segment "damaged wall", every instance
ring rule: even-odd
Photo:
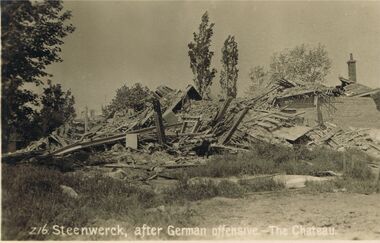
[[[328,110],[326,106],[322,106],[323,120],[329,122],[333,123],[343,128],[353,127],[356,128],[380,128],[380,113],[377,109],[374,101],[372,98],[362,97],[336,97],[332,104],[336,109],[336,110],[329,108]],[[315,108],[304,108],[302,109],[298,109],[298,111],[305,111],[305,124],[311,126],[317,125],[317,116]]]

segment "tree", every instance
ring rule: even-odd
[[[220,77],[220,81],[221,87],[225,97],[231,97],[236,98],[237,93],[237,89],[236,85],[238,77],[238,73],[239,69],[237,68],[238,60],[238,53],[237,44],[234,37],[229,35],[225,41],[222,50],[222,60],[221,58],[222,65],[222,69]]]
[[[323,82],[325,77],[329,73],[331,66],[331,60],[329,59],[327,51],[326,52],[325,47],[319,44],[316,48],[312,48],[304,44],[301,45],[289,50],[288,49],[280,53],[272,55],[272,61],[270,65],[270,71],[272,80],[277,80],[283,78],[298,82],[311,83],[319,82]]]
[[[144,110],[147,106],[146,100],[150,97],[151,91],[147,87],[143,86],[139,83],[135,83],[130,89],[126,84],[119,88],[116,92],[116,96],[111,102],[103,111],[104,115],[108,116],[109,115],[113,114],[117,111],[122,111],[128,109],[132,109],[137,112]]]
[[[324,46],[319,44],[317,47],[310,47],[304,44],[303,44],[292,49],[286,49],[280,53],[273,54],[269,70],[265,71],[264,67],[258,66],[251,68],[249,75],[252,82],[250,87],[247,93],[250,95],[258,95],[270,82],[274,82],[282,78],[301,83],[313,83],[325,81],[325,78],[329,72],[331,67],[331,61],[329,58]]]
[[[48,81],[48,86],[44,90],[41,99],[42,108],[38,116],[41,129],[42,129],[42,136],[45,136],[49,134],[57,128],[67,122],[75,118],[76,114],[74,108],[75,100],[70,91],[64,92],[60,84],[54,84],[50,81]]]
[[[28,127],[35,112],[32,107],[38,105],[37,95],[33,92],[22,87],[26,83],[37,85],[42,84],[42,79],[51,76],[45,70],[46,66],[52,63],[63,61],[59,55],[61,51],[60,47],[63,43],[62,39],[68,34],[74,31],[74,27],[70,24],[65,24],[66,21],[70,19],[71,15],[70,11],[63,11],[62,1],[15,1],[1,1],[2,36],[2,140],[5,146],[8,142],[10,133],[17,133],[23,137],[28,131]]]
[[[267,70],[266,72],[263,66],[256,66],[250,69],[249,77],[251,81],[254,85],[263,85],[265,81],[265,79],[268,75],[268,74]]]
[[[252,95],[254,96],[259,94],[261,90],[263,90],[265,86],[268,82],[269,78],[269,72],[264,70],[266,69],[262,66],[256,66],[252,68],[251,68],[249,73],[249,77],[251,82],[251,84],[248,91],[247,90],[247,94]]]
[[[215,76],[216,72],[215,68],[210,69],[211,61],[214,52],[209,50],[211,43],[211,39],[213,32],[214,23],[209,24],[209,19],[207,11],[203,15],[201,19],[201,23],[199,27],[199,33],[193,33],[194,40],[187,45],[189,49],[188,54],[190,58],[190,66],[192,70],[194,76],[193,80],[198,90],[202,97],[207,98],[210,92],[210,87],[212,83],[212,80]]]

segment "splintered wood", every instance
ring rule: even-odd
[[[66,156],[81,150],[90,151],[94,153],[105,153],[109,156],[115,156],[106,153],[116,146],[120,146],[124,149],[122,154],[116,151],[115,160],[126,157],[127,153],[139,152],[143,154],[153,154],[158,151],[163,151],[172,157],[166,162],[176,160],[171,168],[179,164],[175,158],[184,158],[190,161],[223,150],[231,152],[247,151],[260,142],[279,144],[289,147],[302,144],[310,148],[317,146],[328,146],[334,149],[351,148],[356,148],[369,153],[380,156],[380,145],[370,137],[368,131],[364,129],[344,129],[324,120],[320,111],[322,103],[321,99],[326,100],[331,98],[331,91],[318,88],[314,91],[309,87],[285,80],[281,80],[266,88],[260,95],[250,98],[241,98],[221,100],[202,100],[194,87],[189,86],[183,91],[179,91],[165,87],[159,87],[153,95],[152,103],[143,111],[135,111],[128,109],[118,111],[111,117],[106,117],[95,119],[93,115],[72,121],[55,130],[48,136],[32,143],[24,149],[17,152],[13,158],[31,158],[34,152],[38,152],[39,156]],[[296,108],[288,107],[292,100],[287,100],[287,106],[281,106],[281,102],[294,95],[301,96],[304,92],[308,97],[316,94],[314,102],[318,126],[312,127],[304,122],[305,111],[300,111]]]

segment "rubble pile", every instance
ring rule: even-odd
[[[166,171],[177,168],[202,165],[209,155],[223,151],[235,152],[248,150],[258,142],[264,142],[292,147],[296,145],[305,145],[312,149],[315,146],[325,145],[337,150],[355,148],[365,151],[374,156],[380,157],[379,143],[372,139],[366,129],[344,129],[323,120],[319,111],[321,103],[327,104],[330,98],[340,94],[339,90],[321,86],[306,86],[283,79],[270,85],[259,96],[243,99],[203,100],[195,88],[190,85],[183,91],[174,90],[165,86],[160,86],[152,95],[152,105],[142,112],[118,111],[112,116],[101,120],[81,121],[74,121],[57,129],[48,136],[32,143],[24,149],[12,154],[3,155],[3,159],[16,158],[27,160],[34,156],[47,157],[63,157],[81,151],[91,152],[90,160],[101,161],[95,165],[116,178],[150,180],[158,177],[174,178]],[[302,103],[315,108],[317,125],[311,126],[304,122],[304,111],[299,110],[293,105]],[[124,171],[137,169],[145,172],[139,173]],[[123,168],[124,172],[114,172],[118,168]]]
[[[331,123],[327,123],[326,129],[314,129],[310,131],[307,135],[312,139],[307,145],[327,145],[333,149],[338,150],[343,150],[349,148],[356,148],[361,150],[374,157],[379,157],[380,152],[380,148],[379,143],[371,137],[369,133],[369,129],[348,129],[344,130]]]

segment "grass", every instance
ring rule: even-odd
[[[238,154],[225,154],[216,156],[207,162],[205,166],[196,167],[184,170],[188,177],[223,177],[247,175],[254,175],[280,173],[306,175],[315,175],[319,172],[324,171],[329,171],[342,172],[345,164],[348,165],[363,163],[364,167],[373,160],[369,156],[362,152],[357,150],[349,150],[345,152],[339,152],[323,147],[317,148],[311,151],[304,147],[300,147],[294,150],[271,144],[260,143],[253,147],[252,151]],[[357,167],[353,172],[354,173],[362,168]]]
[[[181,211],[167,211],[164,216],[158,212],[154,213],[146,213],[147,209],[162,205],[165,201],[162,197],[149,190],[103,176],[99,174],[92,177],[75,177],[49,168],[23,165],[17,166],[2,165],[2,240],[43,240],[47,237],[43,235],[28,235],[32,227],[56,224],[56,225],[75,226],[79,227],[96,225],[99,220],[109,219],[124,222],[131,226],[152,222],[157,226],[166,226],[173,223],[180,226],[190,224],[189,218],[187,210]],[[59,185],[71,186],[79,195],[79,199],[73,199],[63,194]]]
[[[236,198],[241,197],[248,192],[275,191],[284,189],[284,184],[275,181],[269,177],[262,177],[251,180],[242,179],[237,182],[233,182],[224,178],[234,176],[272,174],[277,173],[315,175],[317,172],[329,170],[344,173],[342,178],[323,183],[307,182],[307,191],[318,192],[341,190],[364,193],[380,192],[379,182],[375,182],[374,178],[367,165],[372,159],[360,151],[352,150],[345,152],[337,152],[324,148],[320,148],[310,151],[302,147],[293,150],[273,145],[261,143],[255,146],[250,152],[233,155],[229,154],[222,154],[211,159],[206,165],[182,170],[178,172],[179,181],[176,187],[161,194],[156,194],[151,190],[144,187],[117,180],[98,174],[94,176],[75,176],[71,174],[62,172],[61,168],[26,165],[2,165],[2,240],[36,240],[53,239],[42,235],[29,235],[30,227],[55,224],[69,226],[91,226],[108,219],[124,222],[131,227],[144,224],[151,224],[164,227],[170,224],[178,226],[190,226],[192,213],[190,209],[176,211],[174,208],[183,206],[185,202],[199,200],[219,196]],[[60,185],[65,185],[73,188],[79,195],[79,199],[73,199],[61,193]],[[163,205],[168,209],[164,213],[157,211],[148,213],[147,209],[156,208]],[[196,184],[189,182],[204,176],[210,179],[198,180]],[[220,178],[217,183],[211,178]]]
[[[181,178],[207,177],[218,178],[247,175],[258,175],[280,173],[299,175],[316,175],[320,172],[325,171],[332,171],[338,173],[342,173],[343,177],[335,180],[324,182],[307,182],[307,190],[314,192],[331,192],[342,189],[351,192],[366,193],[379,192],[379,183],[374,183],[374,176],[368,165],[373,159],[362,151],[351,149],[344,152],[335,151],[325,147],[318,147],[313,150],[309,150],[304,147],[299,147],[293,150],[276,145],[261,143],[256,146],[249,152],[237,154],[225,154],[214,157],[203,166],[183,170],[179,176]],[[228,194],[232,197],[237,195],[230,193],[221,193],[219,187],[211,183],[209,184],[201,184],[194,186],[187,186],[184,184],[177,188],[176,194],[188,194],[188,200],[204,198]],[[284,186],[269,178],[259,178],[254,181],[240,181],[233,191],[240,196],[246,192],[281,190]],[[227,189],[233,186],[226,186]]]
[[[365,194],[380,193],[380,182],[378,181],[366,179],[367,180],[361,180],[349,178],[339,178],[333,180],[320,182],[310,181],[306,182],[306,191],[309,192],[321,193],[326,192],[348,192]]]
[[[251,192],[270,191],[274,191],[283,189],[286,187],[283,183],[274,181],[273,178],[258,178],[254,180],[238,180],[237,182],[231,181],[224,179],[220,181],[215,181],[208,178],[195,178],[198,180],[192,180],[190,184],[188,178],[184,177],[184,178],[180,180],[175,189],[167,191],[167,196],[168,200],[184,202],[186,200],[193,201],[210,198],[218,196],[224,197],[235,198],[243,197],[246,193]]]
[[[306,190],[313,192],[332,192],[341,191],[359,193],[369,194],[374,193],[380,193],[380,180],[373,174],[371,170],[363,160],[353,159],[346,167],[343,172],[343,176],[330,181],[318,182],[306,182]]]
[[[193,212],[188,208],[181,210],[173,210],[177,207],[182,208],[185,202],[199,200],[219,196],[236,198],[241,197],[247,192],[255,191],[280,190],[284,186],[269,179],[261,179],[254,183],[243,180],[237,183],[226,180],[222,180],[217,184],[210,181],[205,183],[189,184],[187,178],[182,178],[175,189],[169,190],[163,194],[156,194],[151,190],[107,177],[100,174],[90,177],[75,176],[52,169],[40,166],[24,165],[11,166],[2,164],[2,240],[61,240],[65,238],[42,235],[29,235],[31,228],[46,225],[60,225],[73,227],[92,226],[102,226],[107,219],[111,219],[117,222],[123,222],[132,228],[137,225],[148,224],[165,227],[170,224],[178,226],[188,226],[192,224],[191,217]],[[79,199],[73,199],[63,194],[59,185],[65,185],[74,189],[79,195]],[[163,205],[168,209],[164,213],[147,211],[149,209]]]
[[[243,195],[243,190],[235,183],[231,183],[227,181],[221,184],[227,187],[224,188],[212,181],[207,180],[202,183],[200,183],[189,185],[186,180],[181,180],[177,185],[175,189],[170,190],[166,191],[168,200],[174,201],[179,200],[177,201],[183,202],[186,200],[194,201],[204,199],[210,198],[218,196],[239,197]]]

